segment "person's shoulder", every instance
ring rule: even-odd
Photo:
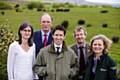
[[[105,55],[104,53],[104,56],[107,60],[112,61],[113,60],[107,52]]]
[[[17,48],[18,44],[19,45],[17,41],[12,42],[9,46],[9,49],[13,49]]]
[[[48,55],[48,51],[50,51],[50,45],[47,46],[40,49],[39,55]]]
[[[52,44],[48,45],[45,47],[41,48],[40,52],[41,51],[48,51],[51,47],[51,45]]]
[[[72,44],[68,47],[72,48],[76,47],[77,44],[75,43],[73,44]]]
[[[18,45],[18,42],[16,41],[13,42],[9,45],[12,46],[12,47]]]
[[[35,31],[33,34],[34,41],[35,40],[38,38],[38,35],[39,37],[41,33],[40,30],[39,31]]]
[[[91,45],[87,42],[85,42],[85,45],[88,49],[90,46]]]
[[[74,50],[70,47],[68,46],[67,48],[70,53],[74,53]]]
[[[115,61],[107,54],[105,62],[106,61],[108,63],[106,63],[108,67],[108,68],[114,71],[117,70],[117,65]]]
[[[115,61],[107,54],[106,53],[106,57],[105,62],[106,60],[108,64],[111,65],[116,65]]]
[[[67,46],[68,52],[68,53],[70,56],[74,56],[74,58],[77,58],[77,56],[72,48],[68,47]]]
[[[34,41],[32,46],[35,47],[35,44]]]
[[[33,33],[36,34],[40,33],[40,30],[36,31]]]

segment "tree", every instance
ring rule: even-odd
[[[0,28],[0,79],[3,80],[8,80],[7,77],[7,55],[9,44],[15,40],[16,38],[15,34],[11,31],[10,30],[8,25],[1,25]]]

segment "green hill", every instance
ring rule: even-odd
[[[9,24],[11,29],[15,32],[17,33],[18,28],[21,23],[26,20],[31,22],[34,27],[34,31],[39,29],[40,27],[39,21],[40,19],[41,14],[45,13],[43,12],[47,12],[49,13],[53,16],[54,20],[53,26],[54,26],[61,23],[62,21],[67,20],[69,21],[69,25],[67,33],[66,40],[67,44],[70,45],[74,43],[73,33],[73,29],[74,29],[78,22],[78,20],[84,20],[85,22],[84,26],[86,27],[88,32],[87,40],[89,43],[89,41],[94,35],[99,34],[103,34],[107,36],[111,39],[113,38],[111,37],[118,36],[116,37],[120,38],[120,8],[104,7],[99,6],[95,7],[89,7],[85,6],[79,7],[71,7],[69,12],[56,12],[56,9],[54,8],[50,8],[48,5],[48,7],[44,9],[47,11],[39,11],[39,13],[36,9],[30,10],[26,9],[26,7],[23,7],[20,12],[16,12],[15,10],[0,10],[0,25],[5,24]],[[114,58],[117,63],[119,68],[120,68],[120,58],[119,60],[120,54],[120,39],[118,43],[114,43],[110,51],[110,55]],[[102,27],[103,24],[107,24],[107,27]],[[107,13],[101,13],[101,11],[107,11]],[[4,15],[1,13],[4,12]],[[50,10],[52,9],[53,11]]]

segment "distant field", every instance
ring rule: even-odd
[[[69,22],[69,27],[67,32],[66,41],[68,45],[70,45],[74,43],[73,34],[73,30],[77,24],[78,20],[82,19],[85,20],[85,27],[88,24],[93,25],[90,27],[86,27],[88,32],[88,33],[87,39],[88,43],[91,37],[97,34],[103,34],[111,38],[114,36],[118,36],[120,38],[120,7],[119,9],[113,8],[108,8],[92,7],[93,8],[89,7],[85,8],[75,7],[70,9],[70,12],[48,12],[53,16],[54,20],[54,26],[61,23],[64,20],[68,20]],[[26,20],[31,22],[34,27],[34,31],[38,30],[40,27],[39,20],[42,13],[43,15],[43,12],[37,12],[36,9],[32,10],[29,10],[25,9],[21,11],[23,12],[15,12],[15,10],[8,10],[4,11],[5,13],[5,15],[3,15],[1,14],[2,10],[0,12],[0,25],[3,24],[9,24],[11,29],[16,33],[17,33],[18,28],[21,23]],[[120,68],[120,39],[119,41],[119,42],[112,45],[112,47],[110,51],[110,55],[114,58],[117,63],[119,68]],[[99,12],[102,10],[108,10],[108,13],[103,14]],[[107,28],[103,28],[101,25],[105,23],[109,25],[108,26]]]

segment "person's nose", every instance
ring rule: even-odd
[[[58,35],[57,38],[60,39],[61,37],[62,36]]]

